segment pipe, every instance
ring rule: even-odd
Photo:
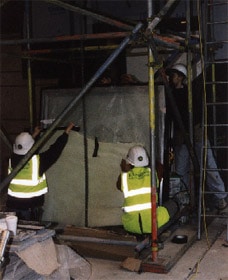
[[[68,241],[83,242],[87,242],[103,244],[112,245],[117,245],[132,246],[136,246],[140,243],[132,241],[127,241],[117,240],[107,239],[92,237],[81,236],[63,235],[57,235],[57,238],[62,239]]]
[[[75,48],[56,49],[43,49],[24,51],[23,54],[24,56],[40,54],[60,53],[67,52],[80,51],[81,48],[79,47],[73,47]],[[179,46],[175,44],[168,43],[164,41],[161,40],[163,39],[156,38],[155,34],[153,34],[153,38],[156,44],[161,46],[169,48],[176,49],[180,51],[184,51],[184,48]],[[93,51],[108,50],[112,50],[116,48],[118,46],[115,44],[113,45],[103,45],[85,46],[84,49],[86,51]],[[123,35],[125,34],[125,36],[120,36],[123,37],[129,35],[129,32],[125,32]]]
[[[192,57],[191,50],[189,44],[191,33],[190,26],[191,26],[190,5],[190,1],[187,1],[186,6],[186,37],[187,57],[187,77],[188,97],[188,105],[189,125],[189,134],[191,143],[193,146],[193,112],[192,93],[192,70],[191,63]],[[190,203],[192,208],[194,208],[195,204],[195,187],[192,169],[193,169],[192,162],[190,162],[190,170],[191,168],[190,177]]]
[[[62,120],[63,119],[72,111],[77,103],[92,86],[96,81],[104,72],[106,69],[114,60],[121,52],[126,46],[129,42],[130,40],[135,39],[135,35],[139,32],[143,25],[140,21],[132,31],[131,35],[127,37],[123,40],[119,46],[107,59],[104,63],[97,71],[94,75],[82,89],[80,93],[73,99],[59,115],[55,120],[51,126],[49,128],[43,135],[34,145],[31,149],[23,158],[7,177],[1,182],[0,187],[0,193],[4,190],[19,171],[26,163],[43,143],[47,140],[56,127],[58,127]]]
[[[157,237],[157,223],[156,210],[157,206],[156,197],[157,199],[156,192],[157,187],[156,184],[157,184],[156,179],[155,156],[155,99],[154,76],[154,71],[153,67],[154,61],[154,57],[152,52],[152,48],[148,48],[148,75],[149,80],[148,84],[149,96],[149,111],[150,117],[149,115],[150,123],[150,140],[151,144],[150,151],[150,155],[151,177],[151,212],[152,238],[152,261],[156,261],[157,257],[158,250]],[[148,0],[148,17],[150,18],[152,15],[152,1]]]
[[[75,47],[75,48],[57,49],[44,49],[25,51],[23,52],[23,56],[29,56],[27,55],[33,56],[39,54],[55,54],[78,51],[78,53],[81,49],[81,47]],[[84,49],[86,51],[94,51],[109,50],[113,50],[117,48],[119,46],[116,44],[114,45],[109,45],[101,46],[103,45],[93,46],[85,46]]]
[[[12,145],[10,141],[6,135],[3,131],[1,127],[0,130],[0,137],[5,143],[10,150],[11,152],[12,150]]]
[[[154,81],[154,69],[153,71],[154,58],[152,52],[152,48],[149,48],[148,53],[148,59],[149,67],[148,71],[149,79],[149,91],[150,123],[151,147],[150,151],[151,169],[151,201],[152,205],[151,210],[151,214],[152,234],[151,232],[152,240],[152,261],[156,261],[158,253],[157,234],[157,227],[156,210],[157,206],[156,197],[156,179],[155,156],[155,104]],[[157,15],[148,25],[146,32],[150,37],[153,30],[161,20],[176,0],[169,0],[166,4],[160,11]],[[148,0],[148,18],[151,18],[153,14],[153,4],[152,0]],[[156,55],[156,49],[155,52]]]
[[[34,120],[33,115],[34,114],[33,109],[33,93],[32,80],[32,76],[31,61],[29,58],[27,61],[27,70],[28,90],[29,108],[29,113],[30,127],[30,131],[32,131],[33,127]],[[26,0],[25,5],[25,9],[26,27],[26,39],[28,40],[30,37],[30,5],[29,0]],[[27,49],[29,52],[30,48],[30,44],[28,43],[27,43]]]
[[[32,44],[37,43],[44,43],[61,42],[68,41],[89,40],[103,39],[116,38],[122,38],[127,36],[131,32],[112,32],[111,33],[107,33],[87,34],[76,34],[72,35],[60,36],[52,38],[33,38],[27,39],[7,40],[2,40],[0,41],[0,45],[9,45],[24,44],[28,43]]]
[[[30,44],[43,43],[62,42],[87,40],[106,39],[123,38],[129,35],[129,32],[118,32],[112,33],[114,32],[110,33],[106,33],[88,34],[82,34],[84,35],[78,34],[74,35],[64,36],[52,38],[40,38],[36,39],[34,38],[26,39],[6,40],[2,40],[0,41],[0,45],[17,45],[29,43]],[[154,34],[154,40],[158,46],[164,47],[172,49],[176,49],[183,52],[184,48],[177,43],[172,43],[168,42],[164,39]],[[49,49],[47,50],[36,50],[24,51],[24,54],[49,53],[62,51],[64,50],[60,49],[51,50],[53,49]],[[87,46],[86,45],[85,50],[92,50],[97,47],[97,50],[104,49],[112,49],[112,46]],[[65,50],[69,51],[78,50],[81,48],[68,48]]]
[[[154,30],[154,29],[157,25],[162,19],[164,16],[175,2],[179,1],[177,0],[169,0],[166,4],[160,11],[153,20],[149,24],[147,28],[147,31],[150,32]],[[149,1],[151,0],[147,0]]]
[[[85,171],[85,197],[84,195],[85,201],[85,226],[88,227],[89,221],[89,174],[88,153],[88,149],[87,128],[87,122],[86,115],[87,117],[86,108],[86,101],[83,97],[82,102],[83,111],[82,114],[84,131],[83,132],[84,153]],[[84,87],[85,81],[85,49],[84,40],[81,40],[81,57],[80,55],[81,67],[82,84]],[[83,23],[81,26],[81,34],[83,34],[87,32],[86,18],[84,15],[83,19]]]

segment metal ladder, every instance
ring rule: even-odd
[[[224,182],[225,188],[224,194],[227,193],[228,169],[227,165],[228,145],[228,83],[227,79],[228,61],[228,36],[227,32],[228,24],[228,20],[227,9],[228,1],[220,0],[208,0],[203,2],[201,9],[204,13],[204,17],[201,18],[202,22],[202,28],[204,36],[203,43],[204,48],[203,55],[205,84],[204,103],[204,116],[202,125],[203,131],[202,142],[203,140],[201,163],[200,179],[198,217],[198,239],[201,239],[202,223],[202,217],[220,217],[227,220],[227,233],[228,231],[228,213],[221,215],[221,212],[211,213],[207,213],[205,206],[205,200],[219,193],[217,192],[210,191],[206,189],[206,172],[219,172]],[[206,164],[207,153],[211,150],[217,162],[217,167],[209,169]],[[207,139],[210,139],[211,145],[207,145]]]

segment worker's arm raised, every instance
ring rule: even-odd
[[[75,125],[74,124],[73,122],[70,122],[65,130],[65,133],[68,134],[69,134],[69,133]]]

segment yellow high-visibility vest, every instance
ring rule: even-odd
[[[121,175],[121,189],[124,195],[124,200],[122,220],[124,228],[128,231],[139,234],[146,233],[151,233],[151,172],[150,168],[146,167],[135,167],[128,172],[123,172]],[[169,221],[169,213],[165,207],[159,206],[157,209],[157,223],[158,227],[160,227]]]
[[[44,173],[42,176],[39,176],[39,159],[40,161],[39,155],[34,155],[18,173],[11,181],[9,186],[8,189],[8,194],[11,196],[19,198],[30,198],[39,196],[44,194],[48,192],[46,177]],[[12,169],[11,164],[11,158],[9,161],[9,166],[8,173],[11,173]]]
[[[151,173],[150,168],[139,167],[135,167],[128,172],[123,172],[122,175],[122,182],[121,189],[124,195],[125,201],[124,199],[124,204],[123,208],[124,212],[130,212],[143,210],[152,208],[151,207],[151,189],[150,184],[151,186],[150,177]]]

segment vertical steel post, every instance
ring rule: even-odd
[[[84,130],[83,135],[84,149],[84,153],[85,173],[85,216],[84,223],[85,227],[89,227],[89,174],[88,153],[88,149],[87,128],[87,120],[86,118],[87,114],[86,109],[87,111],[86,104],[86,98],[84,97],[82,98],[83,114],[83,124]],[[85,50],[84,41],[82,38],[81,43],[81,66],[82,84],[84,87],[85,81]],[[81,15],[81,34],[83,35],[87,33],[87,26],[86,21],[87,19],[85,15]],[[86,3],[83,4],[86,6]]]
[[[187,49],[187,76],[188,96],[188,106],[189,124],[189,128],[190,140],[193,146],[193,113],[192,92],[192,74],[191,61],[192,57],[191,50],[189,46],[189,42],[191,34],[191,28],[190,30],[191,24],[191,17],[190,13],[191,9],[190,5],[190,1],[186,1],[186,35],[185,42]],[[193,172],[193,165],[191,161],[190,168],[190,198],[191,196],[190,203],[192,208],[194,208],[195,202],[195,186]]]
[[[6,178],[1,182],[0,187],[0,194],[4,190],[19,171],[27,162],[33,155],[37,150],[49,137],[52,133],[56,127],[58,127],[62,120],[71,113],[79,101],[92,86],[96,81],[104,72],[107,68],[121,52],[127,45],[130,41],[135,39],[135,35],[140,31],[143,26],[143,23],[139,22],[132,31],[133,32],[122,41],[117,49],[111,54],[100,68],[96,72],[82,89],[80,93],[72,100],[56,118],[54,122],[50,126],[44,134],[37,141],[34,145],[22,159],[18,164]]]
[[[29,108],[30,132],[31,131],[32,131],[34,123],[34,118],[33,113],[34,115],[33,108],[33,95],[32,80],[31,61],[29,58],[27,61],[27,71],[28,89]],[[28,41],[30,38],[30,5],[29,0],[26,0],[25,5],[25,9],[26,27],[26,37]],[[30,43],[27,43],[27,49],[29,52],[30,48]]]
[[[148,85],[149,97],[149,111],[150,133],[150,155],[151,177],[151,211],[152,239],[152,261],[156,261],[157,259],[158,248],[157,239],[157,223],[156,210],[157,206],[156,197],[156,179],[155,156],[155,100],[154,77],[154,67],[153,69],[154,59],[153,54],[151,48],[148,48],[148,77],[149,81]],[[151,18],[153,11],[153,5],[152,0],[148,0],[148,18]]]

